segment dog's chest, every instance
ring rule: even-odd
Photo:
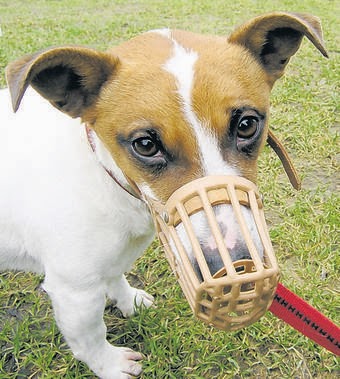
[[[84,128],[78,120],[74,120],[52,108],[48,103],[33,91],[29,91],[23,102],[23,107],[16,115],[12,115],[8,104],[8,115],[5,107],[1,114],[0,127],[3,145],[0,151],[0,224],[4,219],[12,237],[8,239],[8,232],[2,240],[6,242],[14,240],[15,246],[24,245],[26,250],[34,256],[43,255],[37,248],[37,241],[42,244],[46,241],[59,251],[64,251],[70,244],[76,248],[74,254],[85,254],[92,243],[99,246],[101,257],[98,263],[104,267],[111,267],[111,261],[122,259],[128,266],[136,257],[136,251],[140,254],[139,248],[145,248],[151,241],[154,234],[152,221],[146,206],[139,200],[135,199],[118,186],[108,174],[98,161],[88,142]],[[9,103],[7,90],[0,90],[1,104]],[[14,251],[10,246],[0,246],[3,251]],[[21,254],[17,247],[17,254]]]

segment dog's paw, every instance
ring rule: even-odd
[[[101,379],[130,379],[139,377],[142,372],[142,366],[140,362],[143,358],[143,355],[128,348],[114,346],[107,344],[105,351],[100,354],[98,352],[89,357],[87,362],[89,366],[96,374]]]
[[[139,307],[142,306],[148,308],[152,306],[154,301],[154,297],[143,290],[135,288],[130,288],[132,289],[131,298],[130,296],[125,298],[120,301],[117,302],[117,306],[121,311],[122,312],[124,317],[127,317],[131,316],[136,313]]]
[[[142,365],[138,362],[143,359],[143,355],[134,351],[130,349],[124,349],[123,353],[124,357],[124,361],[122,365],[122,374],[127,376],[125,377],[130,378],[131,378],[131,374],[133,377],[139,376],[142,372]]]

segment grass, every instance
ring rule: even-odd
[[[229,2],[220,0],[211,1],[157,0],[114,1],[50,0],[0,1],[0,86],[4,86],[4,68],[8,62],[21,55],[53,45],[69,43],[89,45],[102,50],[142,31],[165,26],[183,28],[205,33],[228,34],[234,26],[259,13],[274,10],[285,10],[314,13],[323,20],[325,39],[331,58],[326,61],[306,40],[273,92],[271,126],[285,142],[304,181],[302,191],[296,192],[290,187],[277,157],[266,147],[260,159],[259,184],[264,195],[270,232],[282,272],[282,282],[339,324],[339,207],[339,126],[338,113],[339,95],[338,14],[337,1],[246,0]],[[136,264],[129,278],[156,297],[156,308],[142,309],[138,315],[130,319],[124,319],[109,303],[105,315],[110,342],[119,345],[126,345],[145,354],[143,378],[171,379],[284,378],[324,379],[340,377],[339,362],[335,357],[268,313],[261,320],[245,330],[228,334],[207,327],[195,320],[158,245],[154,243]],[[49,300],[39,288],[42,278],[25,273],[2,273],[0,277],[0,378],[8,379],[21,378],[94,378],[87,367],[73,358],[54,322]]]

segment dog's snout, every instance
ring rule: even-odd
[[[227,205],[214,207],[214,210],[219,231],[218,233],[222,239],[225,248],[224,252],[219,249],[216,237],[216,230],[214,233],[205,221],[204,223],[203,221],[205,233],[201,234],[200,242],[200,246],[203,253],[211,275],[213,275],[221,269],[224,265],[222,254],[228,254],[232,262],[245,259],[252,259],[249,249],[240,228],[233,211],[231,207]],[[243,212],[252,240],[259,254],[262,255],[263,251],[262,245],[253,219],[250,211],[244,206]],[[195,262],[195,267],[197,266]]]
[[[190,222],[195,236],[195,240],[199,243],[199,253],[194,247],[186,228],[182,223],[176,226],[176,230],[179,236],[183,247],[198,277],[203,279],[200,265],[197,260],[197,255],[204,254],[204,259],[211,275],[215,274],[228,264],[241,260],[253,260],[253,256],[258,255],[262,260],[264,249],[251,209],[247,206],[241,205],[241,211],[237,215],[231,204],[220,204],[218,205],[213,205],[214,219],[208,217],[203,211],[195,213],[190,216]]]

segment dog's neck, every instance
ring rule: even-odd
[[[85,125],[85,128],[88,141],[90,145],[98,160],[108,174],[114,181],[117,184],[125,191],[130,195],[137,199],[142,200],[140,192],[137,186],[132,181],[127,178],[121,170],[116,164],[112,158],[110,154],[96,134],[88,125]]]

